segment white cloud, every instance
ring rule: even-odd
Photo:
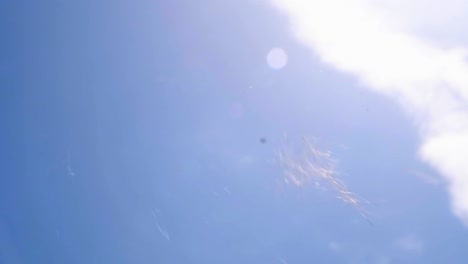
[[[465,60],[467,50],[459,48],[446,49],[415,35],[414,31],[403,23],[390,20],[390,15],[378,11],[390,0],[365,0],[272,0],[277,7],[288,15],[293,30],[299,41],[314,50],[324,62],[331,64],[339,71],[353,74],[364,84],[371,89],[391,97],[398,101],[419,126],[423,144],[420,149],[420,157],[439,171],[446,180],[452,200],[453,212],[468,225],[468,163],[466,159],[468,155],[468,65]],[[431,15],[444,14],[436,19],[421,15],[415,18],[414,25],[426,20],[436,24],[446,20],[447,16],[444,12],[433,12]],[[418,0],[410,0],[413,6],[426,7],[426,2]],[[450,6],[448,2],[431,0],[432,5],[446,5]],[[460,8],[466,6],[461,2],[452,0],[453,3],[458,3]],[[457,13],[457,8],[452,8],[450,12]],[[409,16],[406,21],[412,21]]]
[[[413,32],[424,33],[431,33],[437,37],[441,36],[450,38],[454,37],[460,40],[467,33],[464,26],[466,19],[466,13],[468,10],[468,2],[464,0],[448,0],[444,1],[438,0],[373,0],[367,2],[372,4],[377,8],[379,12],[390,20],[393,26],[397,26]],[[438,42],[447,42],[447,40],[443,41],[439,39],[433,39]],[[442,30],[449,28],[451,30]]]

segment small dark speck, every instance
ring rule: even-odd
[[[262,138],[264,137],[260,138],[260,142],[263,144],[265,144],[267,140],[265,139],[267,138]]]

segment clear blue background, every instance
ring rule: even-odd
[[[0,8],[0,263],[225,263],[467,263],[467,229],[451,214],[447,196],[442,185],[431,185],[416,177],[413,172],[438,176],[416,159],[418,137],[411,123],[395,104],[366,90],[351,77],[344,75],[321,63],[317,56],[295,42],[289,31],[286,18],[260,1],[151,1],[147,0],[129,1],[16,1],[2,0]],[[314,137],[321,148],[331,150],[339,162],[340,176],[350,189],[370,202],[366,205],[375,227],[370,226],[355,209],[335,198],[333,191],[320,191],[311,186],[300,188],[285,184],[274,152],[286,145],[298,148],[301,136]],[[288,53],[288,65],[280,70],[269,69],[265,56],[272,47],[282,47]],[[408,235],[418,237],[425,246],[417,252],[400,248],[398,241]],[[158,226],[167,232],[168,239],[160,232]]]

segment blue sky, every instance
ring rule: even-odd
[[[359,47],[374,48],[377,55],[388,47],[378,46],[365,26],[350,33],[363,38],[359,41],[341,42],[344,33],[328,19],[343,19],[353,25],[353,16],[335,18],[332,14],[307,22],[311,6],[289,5],[287,1],[128,1],[84,1],[3,1],[0,5],[0,77],[3,85],[0,91],[0,263],[7,263],[327,263],[465,263],[468,256],[465,246],[468,242],[463,191],[464,168],[457,165],[463,155],[456,140],[465,135],[437,113],[452,113],[436,101],[424,100],[425,90],[404,90],[411,84],[442,82],[463,102],[463,79],[458,78],[464,69],[454,52],[444,50],[463,45],[462,31],[433,12],[428,17],[403,20],[406,24],[393,25],[412,40],[421,37],[429,54],[442,54],[440,63],[449,69],[439,80],[423,79],[424,70],[406,74],[407,65],[421,65],[418,60],[370,65]],[[338,164],[339,177],[352,191],[369,202],[364,204],[374,225],[370,226],[355,208],[337,199],[334,190],[316,188],[313,183],[298,187],[287,183],[276,153],[283,148],[301,149],[301,137],[315,138],[318,148],[331,151]],[[382,17],[397,14],[408,18],[419,4],[413,0],[404,13],[381,0]],[[279,47],[288,58],[278,70],[268,65],[268,53]],[[423,28],[423,24],[454,28],[451,36]],[[319,1],[310,1],[313,10],[328,11]],[[359,1],[350,1],[357,4],[353,10],[374,10]],[[457,11],[460,7],[449,3],[446,10]],[[408,50],[393,51],[396,58]],[[354,52],[363,59],[355,62]]]

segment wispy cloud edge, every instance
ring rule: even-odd
[[[445,178],[452,200],[452,211],[468,226],[468,164],[466,160],[468,156],[468,65],[465,60],[468,51],[461,48],[443,49],[419,37],[399,29],[392,28],[390,22],[383,16],[366,0],[271,0],[274,5],[288,16],[294,33],[299,41],[316,52],[323,61],[334,66],[337,70],[353,74],[367,87],[397,100],[418,125],[422,140],[419,156],[440,172]]]

